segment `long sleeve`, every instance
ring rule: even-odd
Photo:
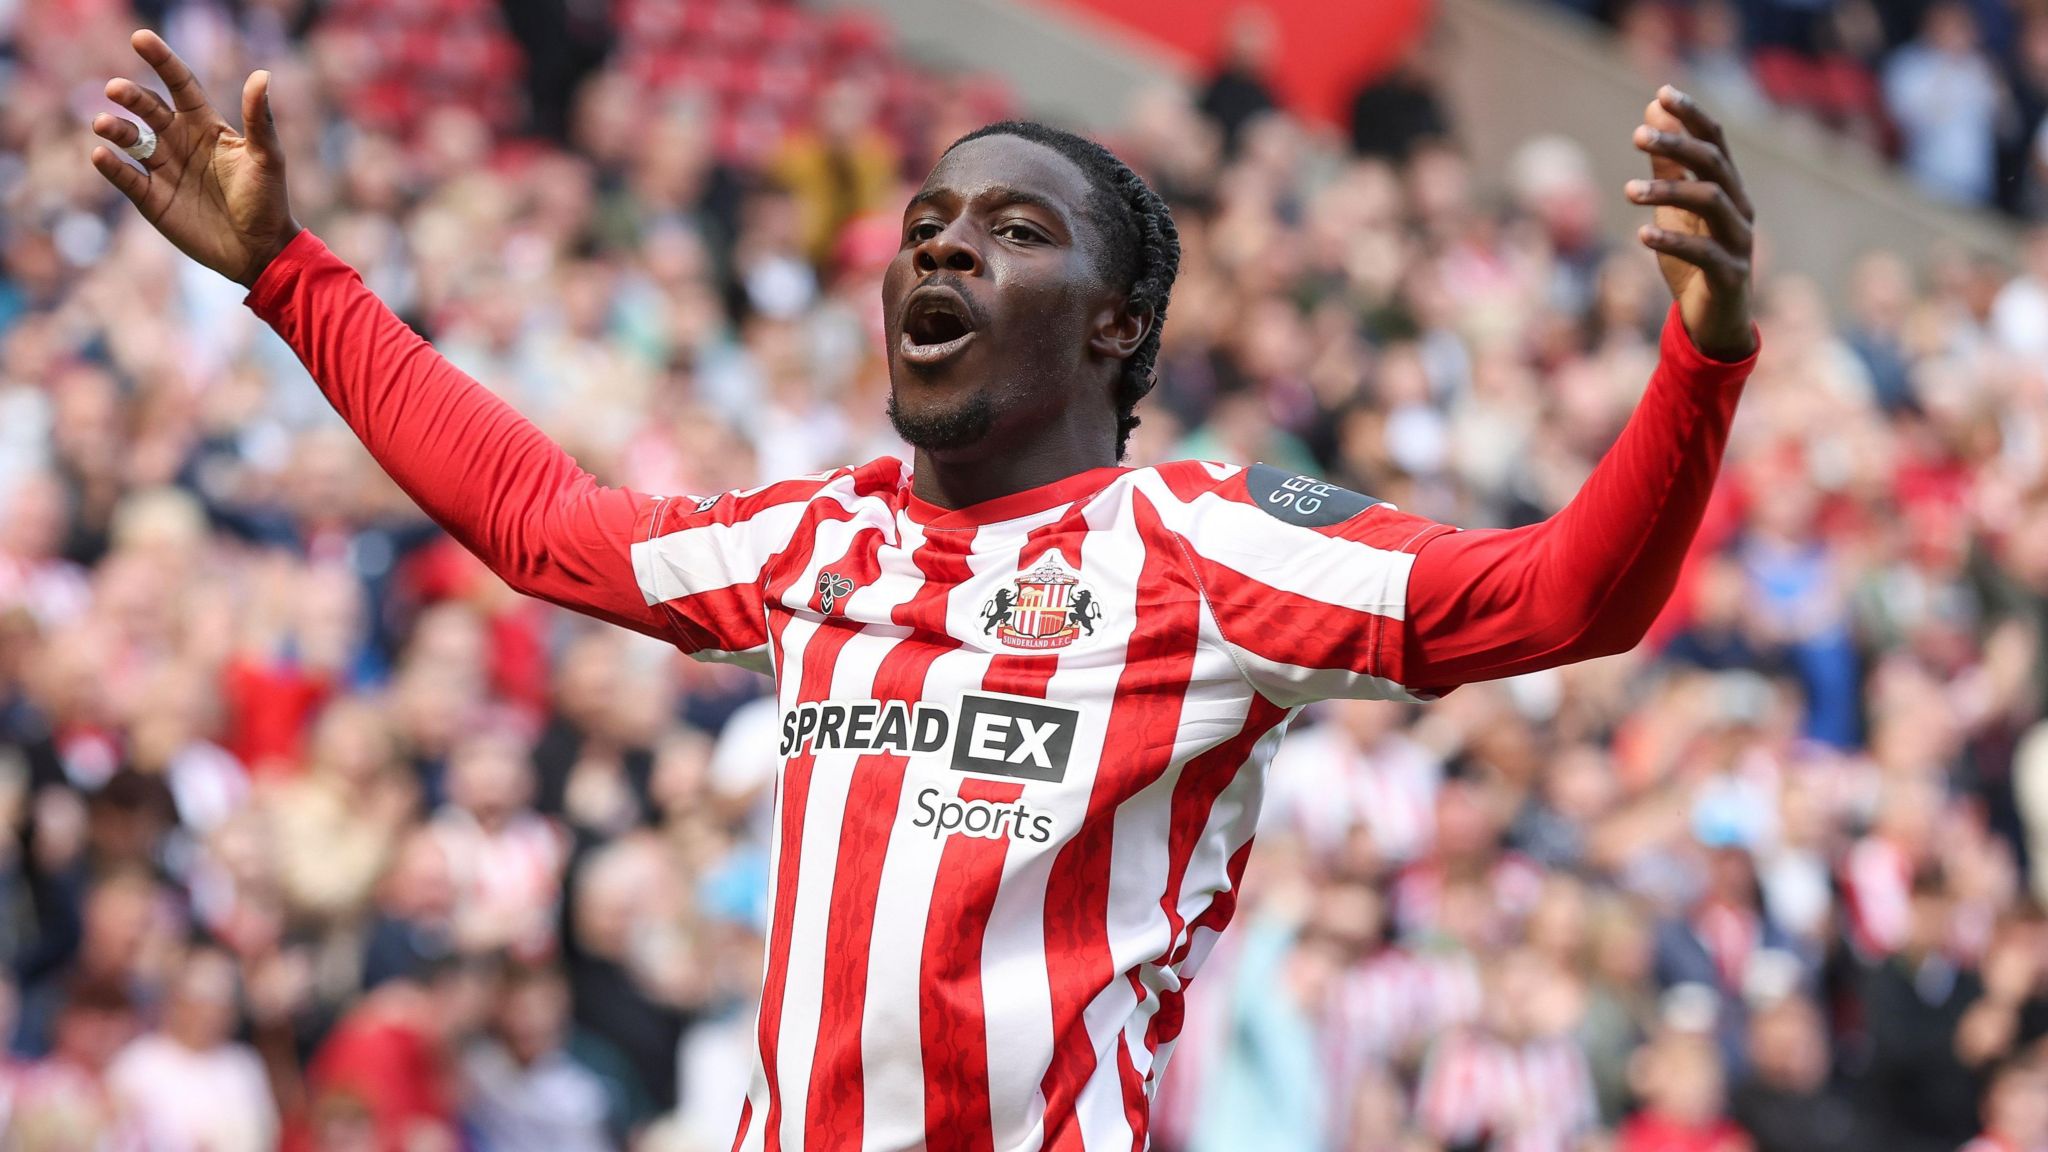
[[[246,302],[289,343],[335,408],[379,463],[426,513],[516,589],[639,631],[676,640],[669,616],[649,605],[636,578],[631,549],[655,500],[630,491],[602,486],[557,445],[507,404],[451,365],[371,293],[357,274],[310,232],[301,232],[262,274]]]
[[[1742,387],[1756,359],[1727,364],[1709,359],[1693,345],[1674,306],[1664,328],[1658,367],[1631,421],[1571,502],[1547,521],[1517,529],[1450,532],[1432,538],[1418,550],[1410,576],[1402,667],[1392,673],[1404,684],[1427,695],[1467,682],[1499,678],[1627,650],[1638,643],[1669,597],[1710,495]]]

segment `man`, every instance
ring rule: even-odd
[[[954,144],[910,203],[883,289],[895,428],[917,449],[912,470],[892,458],[738,493],[657,497],[600,486],[518,414],[444,362],[291,217],[266,72],[247,79],[238,135],[160,38],[138,31],[133,45],[166,82],[169,103],[122,79],[107,93],[150,127],[102,115],[93,130],[142,166],[99,148],[93,162],[179,248],[251,289],[250,304],[293,345],[331,401],[410,496],[517,589],[674,642],[689,653],[775,672],[782,715],[773,907],[752,1085],[740,1112],[738,1149],[1110,1147],[1144,1143],[1151,1096],[1181,1023],[1183,989],[1231,917],[1272,749],[1296,708],[1322,697],[1430,698],[1457,686],[1630,648],[1662,605],[1696,526],[1756,343],[1748,279],[1752,211],[1714,121],[1677,90],[1663,89],[1635,136],[1655,179],[1630,184],[1630,198],[1659,210],[1640,240],[1658,252],[1678,306],[1642,408],[1575,502],[1548,523],[1511,531],[1460,532],[1330,485],[1275,469],[1184,463],[1137,471],[1116,466],[1151,375],[1179,251],[1171,216],[1142,181],[1098,145],[1035,124],[995,124]],[[1070,611],[1084,589],[1099,612],[1085,634]]]
[[[1984,1128],[1980,1134],[1962,1147],[1959,1152],[2035,1152],[2048,1147],[2048,1083],[2037,1058],[2015,1056],[1998,1061],[1988,1074],[1981,1107]]]

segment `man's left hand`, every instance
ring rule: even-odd
[[[1667,84],[1645,110],[1644,123],[1635,130],[1634,145],[1651,158],[1651,179],[1630,181],[1626,190],[1631,202],[1657,207],[1652,222],[1638,230],[1639,241],[1659,254],[1659,264],[1693,342],[1704,354],[1722,361],[1740,361],[1756,350],[1751,275],[1755,212],[1727,146],[1721,126],[1688,95]]]

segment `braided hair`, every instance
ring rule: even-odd
[[[985,136],[1009,135],[1043,145],[1072,161],[1087,177],[1094,194],[1089,208],[1105,241],[1101,274],[1125,293],[1127,312],[1150,312],[1152,324],[1137,349],[1124,360],[1114,397],[1118,412],[1117,457],[1123,458],[1131,431],[1141,422],[1135,413],[1136,404],[1156,385],[1156,365],[1171,287],[1177,274],[1181,250],[1177,230],[1166,203],[1144,180],[1105,147],[1084,137],[1036,122],[1011,120],[991,124],[961,137],[946,150]]]

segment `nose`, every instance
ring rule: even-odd
[[[964,222],[957,220],[923,242],[914,251],[914,266],[919,275],[929,275],[943,269],[973,276],[981,270],[981,262],[975,249],[964,241],[961,234]]]

